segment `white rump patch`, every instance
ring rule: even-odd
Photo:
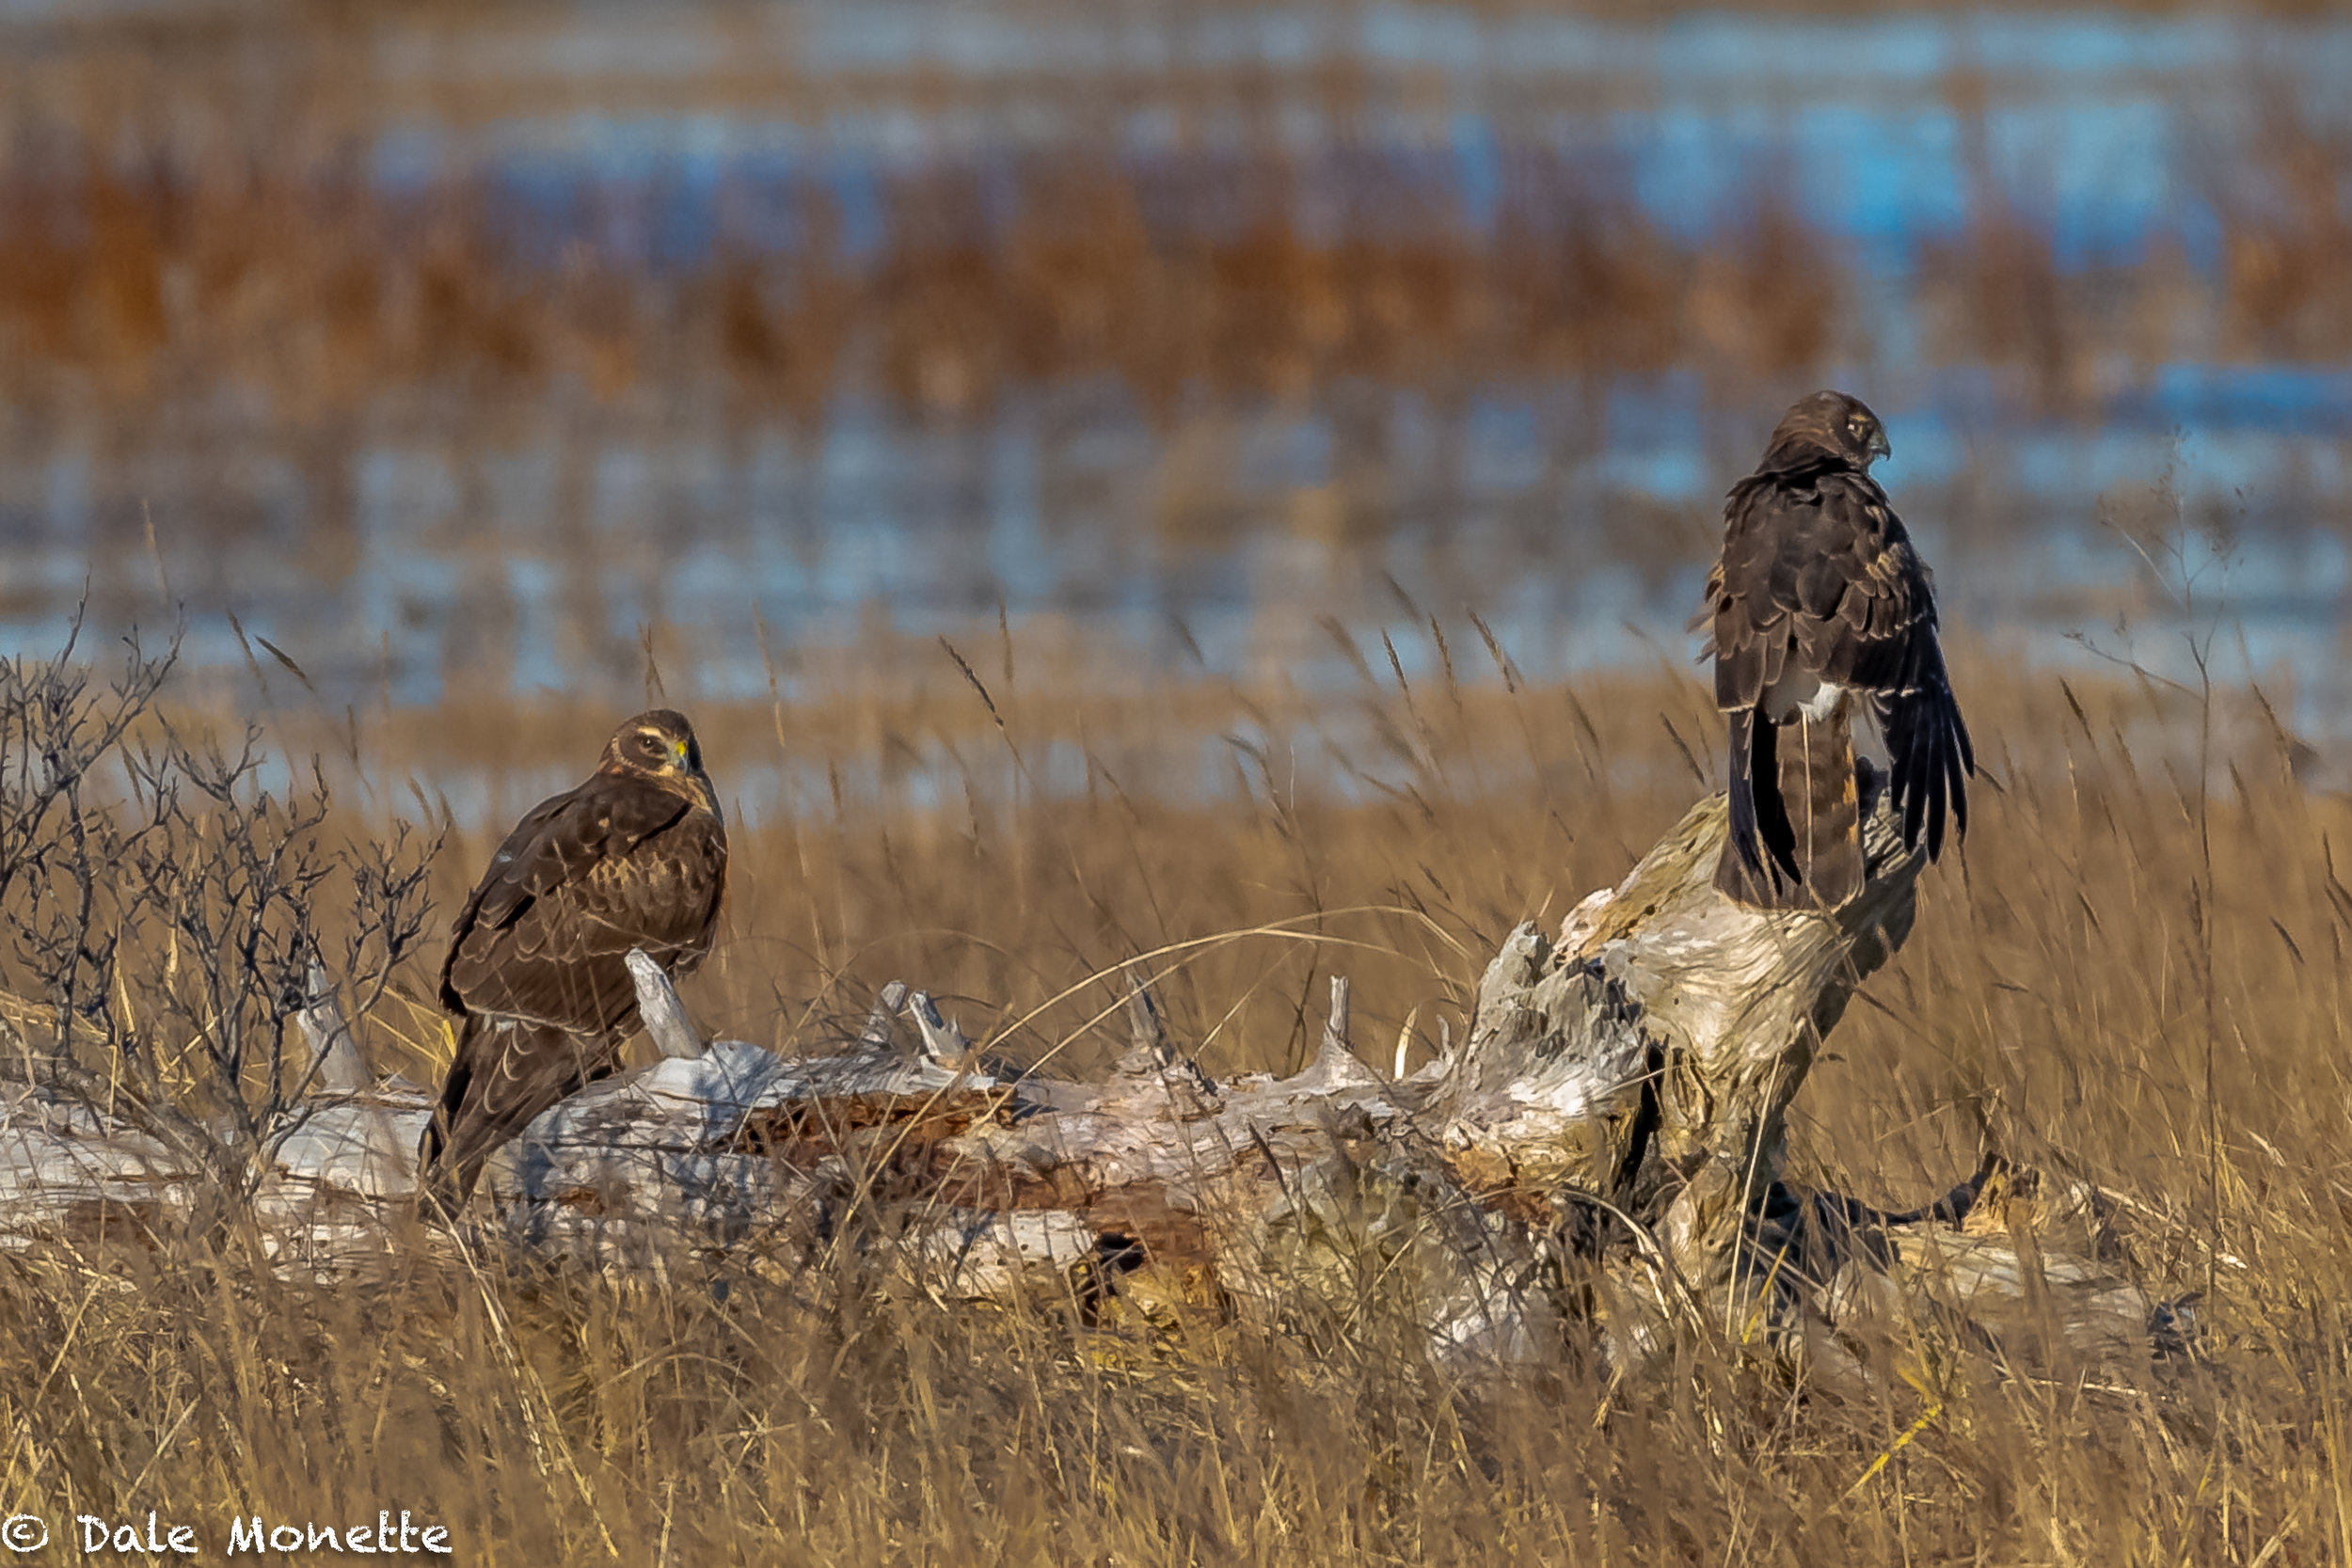
[[[1889,762],[1889,752],[1881,735],[1874,707],[1853,689],[1825,682],[1811,673],[1790,670],[1765,690],[1759,705],[1764,717],[1773,723],[1788,723],[1800,717],[1817,722],[1831,719],[1851,698],[1855,719],[1851,730],[1856,753],[1883,766]]]
[[[1847,688],[1822,681],[1811,673],[1788,669],[1780,679],[1765,689],[1760,706],[1767,720],[1783,724],[1799,716],[1817,722],[1831,719],[1850,695]]]

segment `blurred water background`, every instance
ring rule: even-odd
[[[1354,678],[1329,622],[1362,639],[1435,620],[1471,649],[1473,613],[1530,677],[1690,659],[1685,630],[1730,484],[1790,396],[1827,383],[1861,393],[1887,419],[1896,455],[1881,471],[1936,569],[1954,641],[2029,662],[2189,671],[2188,632],[2325,749],[2351,739],[2352,24],[2322,14],[2084,10],[1643,14],[1512,6],[1030,4],[508,8],[0,4],[0,653],[51,651],[85,593],[95,638],[186,608],[195,663],[240,672],[256,637],[285,652],[329,709],[507,695],[634,704],[653,657],[673,699],[809,698],[837,660],[1008,629],[1080,671],[1331,684]],[[1435,637],[1396,639],[1407,677],[1445,657]]]

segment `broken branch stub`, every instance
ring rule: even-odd
[[[637,989],[641,1021],[664,1058],[692,1060],[704,1055],[707,1046],[690,1021],[680,1000],[656,960],[640,948],[630,948],[624,959]]]

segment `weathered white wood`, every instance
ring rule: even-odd
[[[1355,1055],[1349,1040],[1350,983],[1345,976],[1334,975],[1330,981],[1330,1009],[1319,1037],[1318,1053],[1305,1073],[1292,1081],[1297,1093],[1327,1093],[1381,1085],[1378,1076]]]
[[[889,1050],[893,1037],[893,1021],[899,1015],[910,990],[904,981],[894,980],[884,986],[879,995],[861,1035],[862,1043],[876,1050]]]
[[[1351,984],[1345,975],[1335,974],[1330,977],[1330,1004],[1322,1037],[1322,1050],[1353,1056],[1350,1034],[1350,1005]]]
[[[262,1187],[265,1196],[289,1183],[332,1188],[344,1195],[371,1199],[408,1194],[415,1184],[414,1153],[435,1101],[429,1092],[395,1076],[360,1094],[309,1102],[294,1113],[273,1151],[276,1173]]]
[[[632,948],[624,958],[639,991],[641,1020],[663,1056],[675,1059],[693,1059],[704,1054],[706,1044],[688,1018],[685,1009],[655,960],[642,949]]]
[[[407,1128],[401,1115],[421,1103],[430,1110],[431,1099],[403,1080],[393,1079],[379,1085],[367,1070],[332,982],[315,960],[310,967],[310,1002],[295,1017],[313,1055],[316,1093],[297,1109],[278,1139],[273,1154],[282,1169],[302,1173],[302,1179],[363,1196],[402,1189],[414,1182],[414,1154],[421,1128]]]
[[[1125,1004],[1131,1044],[1115,1069],[1120,1074],[1149,1074],[1175,1066],[1178,1056],[1168,1037],[1165,1018],[1152,988],[1149,974],[1140,964],[1131,963],[1124,970],[1129,987]]]
[[[959,1027],[944,1019],[931,997],[926,992],[916,991],[909,998],[907,1008],[916,1022],[921,1051],[927,1059],[935,1064],[949,1066],[962,1062],[970,1054],[971,1045]]]
[[[1853,990],[1909,934],[1924,855],[1902,847],[1896,814],[1866,783],[1866,886],[1837,911],[1763,911],[1734,903],[1713,885],[1712,870],[1724,844],[1727,816],[1720,798],[1701,802],[1617,885],[1578,904],[1555,944],[1532,925],[1515,930],[1483,977],[1470,1040],[1437,1101],[1438,1132],[1455,1166],[1474,1187],[1570,1188],[1634,1208],[1633,1186],[1645,1180],[1677,1189],[1665,1212],[1653,1216],[1677,1267],[1692,1279],[1721,1284],[1738,1260],[1741,1219],[1778,1175],[1785,1113]]]
[[[308,967],[310,1002],[297,1014],[297,1023],[312,1052],[317,1087],[327,1095],[359,1094],[373,1082],[359,1055],[357,1041],[344,1018],[331,979],[314,958]]]
[[[189,1189],[180,1178],[181,1162],[159,1142],[89,1107],[65,1103],[21,1085],[10,1085],[0,1104],[0,1241],[21,1243],[45,1234],[83,1236],[102,1233],[109,1222],[119,1230],[162,1219],[189,1200]]]

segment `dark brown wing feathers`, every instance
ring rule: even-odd
[[[497,1013],[589,1033],[635,1029],[635,992],[622,958],[631,947],[642,947],[675,973],[690,972],[708,951],[724,870],[724,832],[716,819],[650,780],[599,774],[579,788],[536,807],[504,842],[457,923],[441,980],[442,1002],[453,1011]]]
[[[489,1155],[519,1133],[544,1111],[588,1084],[611,1074],[618,1067],[618,1041],[579,1035],[556,1028],[478,1015],[461,1020],[458,1049],[434,1117],[427,1125],[420,1150],[426,1189],[446,1211],[453,1209],[470,1194]]]
[[[1729,715],[1729,843],[1719,860],[1716,882],[1727,895],[1746,904],[1778,908],[1793,900],[1801,882],[1794,832],[1779,787],[1778,726],[1761,721],[1753,706],[1733,709]],[[1757,788],[1758,779],[1772,782]]]
[[[1801,718],[1777,726],[1755,711],[1776,682],[1799,672],[1848,689],[1870,705],[1892,755],[1892,786],[1909,845],[1925,838],[1931,857],[1941,852],[1947,814],[1965,832],[1965,779],[1973,772],[1973,750],[1947,680],[1938,641],[1931,578],[1883,491],[1861,468],[1827,462],[1808,467],[1769,467],[1735,485],[1727,503],[1724,552],[1708,580],[1707,611],[1719,705],[1732,715],[1732,848],[1718,879],[1732,895],[1774,906],[1789,902],[1781,887],[1827,844],[1851,842],[1852,854],[1835,856],[1834,871],[1803,900],[1835,903],[1859,883],[1859,844],[1850,737]]]

